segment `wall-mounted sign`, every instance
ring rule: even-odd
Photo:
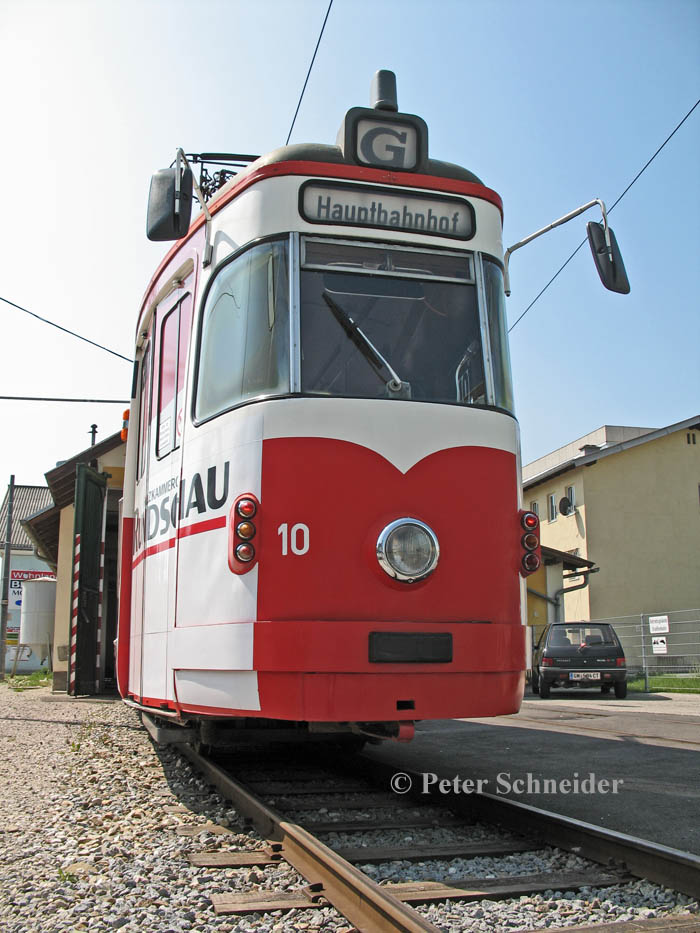
[[[668,616],[657,616],[653,617],[649,616],[649,630],[651,634],[660,634],[669,632],[669,621]]]
[[[312,223],[380,228],[445,237],[452,239],[467,240],[474,236],[475,229],[474,209],[468,201],[457,197],[429,196],[395,192],[388,189],[353,185],[307,182],[301,187],[299,209],[303,218]]]
[[[667,638],[664,636],[652,636],[652,648],[653,654],[660,654],[667,655]]]

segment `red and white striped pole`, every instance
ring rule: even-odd
[[[102,646],[103,624],[103,604],[104,582],[105,552],[107,509],[108,491],[106,487],[104,491],[101,537],[100,542],[100,561],[98,595],[97,623],[96,642],[96,676],[95,689],[98,694],[101,688],[102,672]]]
[[[73,593],[71,617],[70,643],[69,662],[69,694],[75,695],[76,673],[76,661],[79,600],[80,554],[80,535],[76,534],[74,544],[73,581]]]

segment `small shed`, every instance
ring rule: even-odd
[[[116,635],[117,613],[117,569],[119,501],[122,495],[125,455],[125,444],[117,433],[59,464],[45,474],[53,505],[28,518],[23,525],[37,552],[56,571],[57,585],[53,640],[54,691],[65,691],[72,695],[94,694],[115,691],[116,683],[112,645]]]

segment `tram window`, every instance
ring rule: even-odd
[[[138,474],[139,479],[143,476],[147,460],[150,419],[150,380],[151,358],[150,345],[147,345],[142,358],[141,369],[141,384],[139,408],[140,417],[139,438]]]
[[[208,294],[204,310],[195,410],[197,421],[204,420],[249,399],[289,393],[289,308],[288,240],[268,242],[252,248],[239,255],[219,272]]]
[[[335,269],[377,275],[395,274],[474,282],[472,255],[391,248],[387,246],[366,246],[335,241],[331,242],[308,239],[304,241],[304,266]]]
[[[182,430],[182,419],[184,406],[185,373],[192,309],[192,295],[186,295],[163,319],[160,330],[160,345],[158,401],[157,454],[160,458],[180,446]]]
[[[494,381],[494,404],[510,412],[514,412],[514,403],[510,360],[506,321],[505,297],[502,272],[500,266],[492,261],[484,259],[483,264],[487,311]]]
[[[301,299],[302,391],[314,394],[374,398],[395,398],[469,404],[487,404],[476,286],[470,283],[473,259],[469,254],[435,253],[395,248],[307,241],[301,279]],[[391,389],[399,379],[401,390]]]

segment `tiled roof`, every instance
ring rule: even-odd
[[[37,486],[15,485],[13,500],[12,533],[11,545],[12,549],[33,551],[33,545],[20,523],[37,512],[53,505],[53,500],[48,486]],[[9,487],[5,495],[0,511],[0,547],[4,546],[6,538]]]

